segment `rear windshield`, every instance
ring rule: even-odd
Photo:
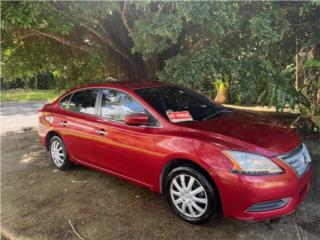
[[[168,119],[168,112],[187,112],[191,115],[193,120],[200,121],[205,119],[209,116],[224,109],[222,106],[215,104],[205,97],[189,89],[181,87],[175,86],[167,86],[163,87],[146,88],[134,90],[140,96],[147,102],[159,113],[164,117]]]

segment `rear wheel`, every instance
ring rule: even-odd
[[[55,167],[56,167],[61,170],[67,170],[71,168],[73,164],[73,163],[69,161],[69,159],[67,155],[66,149],[63,142],[61,138],[57,136],[53,136],[50,140],[49,150],[52,161]]]
[[[212,216],[218,212],[219,203],[216,190],[210,183],[202,173],[194,168],[187,166],[184,166],[173,169],[169,174],[167,180],[166,191],[168,200],[170,205],[173,210],[179,217],[188,222],[196,224],[202,223],[208,221]]]

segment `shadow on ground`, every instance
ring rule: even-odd
[[[40,145],[35,130],[23,133],[2,136],[1,169],[1,225],[2,232],[17,239],[79,239],[74,233],[68,222],[69,218],[78,233],[86,240],[95,239],[235,239],[279,239],[283,240],[288,239],[320,239],[320,183],[319,179],[320,167],[320,138],[306,138],[307,143],[313,154],[315,169],[312,181],[312,187],[307,199],[294,214],[282,218],[272,223],[270,221],[247,223],[220,217],[204,225],[197,226],[186,223],[176,217],[169,208],[164,197],[134,185],[110,176],[81,167],[75,167],[72,171],[64,172],[55,170],[51,164],[47,153]]]

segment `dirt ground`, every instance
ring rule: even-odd
[[[304,138],[311,151],[315,168],[312,181],[312,186],[306,201],[299,207],[295,213],[273,222],[243,222],[219,217],[204,225],[197,226],[186,223],[176,217],[171,211],[164,197],[150,191],[110,176],[79,166],[68,172],[56,171],[50,162],[48,153],[40,146],[36,131],[30,131],[1,137],[1,231],[3,236],[12,239],[80,239],[73,231],[69,223],[69,219],[75,229],[85,240],[96,239],[236,239],[254,240],[261,239],[294,239],[305,240],[320,239],[320,136]]]

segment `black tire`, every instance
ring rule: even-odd
[[[55,167],[63,171],[69,170],[69,169],[73,167],[74,164],[69,160],[65,145],[64,144],[62,140],[59,136],[55,135],[50,140],[49,147],[49,151],[52,162]],[[62,160],[60,162],[56,162],[58,161],[54,159],[54,155],[52,149],[54,149],[56,145],[60,146],[59,149],[62,148],[59,152],[59,154],[64,154],[62,155],[61,156]]]
[[[218,195],[217,191],[215,187],[201,172],[191,165],[185,165],[173,169],[168,175],[166,181],[166,193],[168,201],[171,207],[175,214],[185,221],[194,224],[199,224],[207,222],[211,218],[217,214],[219,209],[219,202]],[[186,180],[186,183],[190,183],[191,178],[194,178],[193,185],[197,185],[192,189],[190,189],[189,193],[183,193],[184,196],[180,195],[175,199],[175,195],[174,195],[177,191],[180,193],[176,188],[173,182],[175,179],[177,184],[180,178],[184,175],[183,179],[188,179],[189,176],[189,182]],[[194,188],[199,189],[200,184],[204,190],[198,194],[202,194],[203,199],[207,199],[206,204],[202,203],[195,203],[199,206],[204,209],[202,214],[197,210],[193,207],[195,202],[192,200],[193,196]],[[183,205],[184,204],[192,205],[184,208],[186,212],[185,214],[182,213]],[[185,198],[181,204],[174,204],[181,200],[181,198]],[[192,212],[199,216],[190,216]],[[195,195],[196,199],[199,199],[197,195]],[[188,184],[184,184],[185,187]],[[176,192],[174,194],[172,192]],[[192,201],[193,203],[189,203]],[[191,207],[192,209],[188,208]]]

